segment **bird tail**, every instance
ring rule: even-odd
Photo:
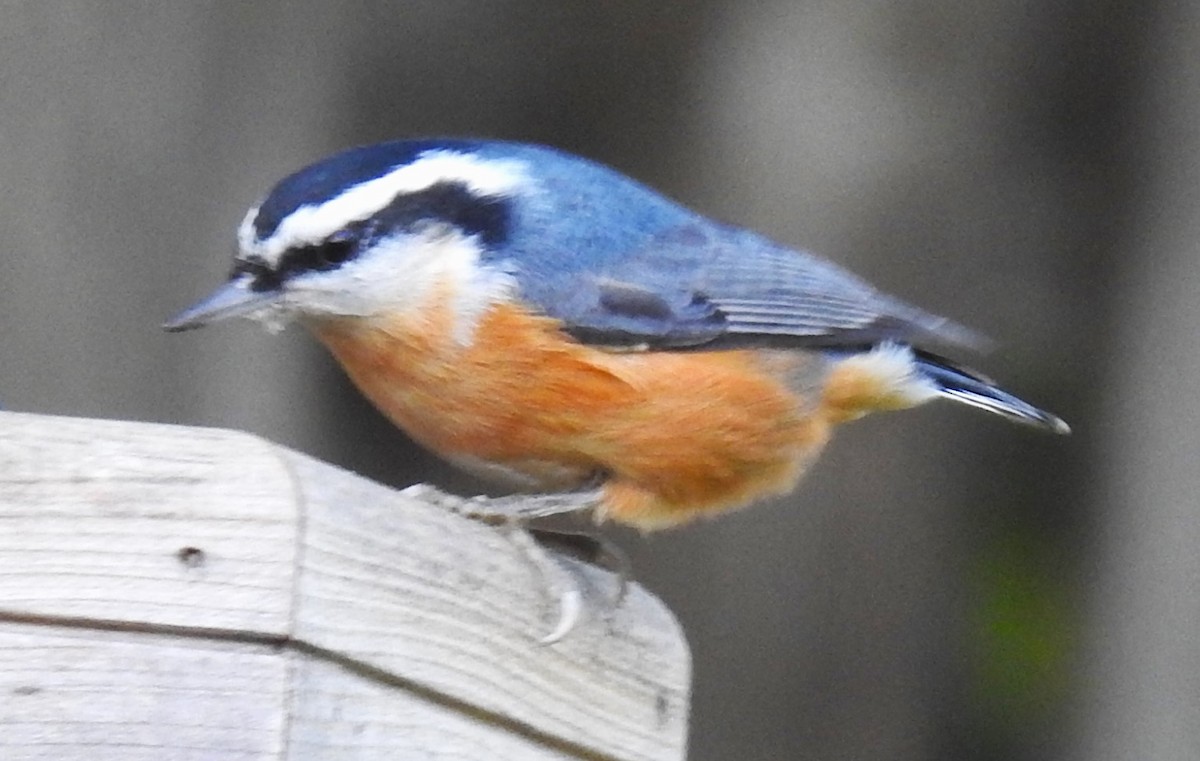
[[[1033,426],[1059,434],[1069,433],[1070,429],[1066,422],[1054,415],[1038,408],[1001,389],[987,378],[957,366],[938,356],[922,351],[915,351],[916,365],[923,374],[936,385],[941,395],[968,405],[995,413],[1015,422]]]

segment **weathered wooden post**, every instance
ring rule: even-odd
[[[690,656],[676,621],[662,604],[635,585],[617,611],[587,618],[564,642],[538,645],[556,611],[535,571],[501,533],[423,501],[419,490],[398,492],[241,432],[0,412],[0,759],[46,759],[682,759],[686,753]],[[582,569],[595,584],[613,584],[608,573]]]

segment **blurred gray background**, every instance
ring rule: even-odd
[[[794,497],[717,521],[648,537],[619,533],[645,583],[672,606],[688,631],[695,659],[692,759],[1200,759],[1200,462],[1197,458],[1200,241],[1200,7],[1193,3],[1023,2],[1012,0],[561,2],[551,0],[364,2],[0,1],[0,5],[0,401],[13,410],[243,428],[395,485],[425,480],[468,492],[475,486],[416,449],[361,401],[325,354],[298,329],[274,337],[245,323],[173,337],[157,325],[222,281],[242,213],[281,175],[349,144],[416,135],[483,135],[550,143],[608,163],[707,213],[831,257],[893,292],[995,337],[997,350],[968,360],[1074,424],[1072,438],[1049,437],[949,404],[848,425]]]

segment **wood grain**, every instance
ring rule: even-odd
[[[487,758],[679,759],[685,754],[690,664],[685,642],[670,612],[636,585],[615,611],[597,605],[566,641],[539,646],[556,613],[544,581],[502,532],[447,512],[444,497],[427,488],[398,492],[243,433],[181,427],[0,413],[0,643],[0,693],[6,706],[34,706],[39,723],[27,724],[0,705],[0,755],[8,758],[71,758],[29,748],[95,745],[94,714],[114,722],[113,743],[123,736],[151,757],[187,758],[190,746],[213,751],[204,758],[473,758],[477,748],[489,748]],[[573,564],[586,586],[601,597],[616,584],[607,572]],[[221,716],[241,717],[253,738],[231,739]],[[62,697],[90,695],[107,706],[100,715]],[[174,728],[173,710],[197,724],[195,737]],[[178,677],[205,662],[196,685]],[[157,695],[122,709],[124,695]],[[125,746],[106,757],[138,758]],[[215,745],[196,738],[210,731]],[[177,740],[182,750],[163,754]]]

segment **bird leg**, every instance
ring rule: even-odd
[[[517,549],[522,558],[543,580],[546,590],[558,603],[558,618],[550,631],[538,640],[541,645],[559,642],[577,626],[584,610],[585,595],[581,582],[582,574],[578,568],[554,556],[558,553],[547,550],[550,545],[565,550],[576,558],[613,571],[617,577],[617,588],[605,607],[609,610],[615,609],[623,600],[630,575],[630,563],[624,553],[609,540],[597,534],[528,526],[529,521],[592,509],[599,503],[600,493],[597,488],[562,494],[522,494],[495,498],[483,497],[461,499],[438,492],[437,503],[462,516],[500,528]],[[429,494],[423,490],[421,496],[427,499]]]
[[[561,493],[539,494],[518,494],[500,497],[474,497],[464,501],[456,511],[465,516],[485,522],[523,521],[595,509],[600,503],[602,494],[599,488],[589,488],[584,490]]]

